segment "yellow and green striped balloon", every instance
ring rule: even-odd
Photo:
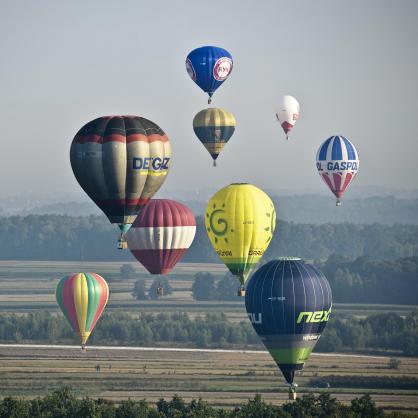
[[[107,303],[109,295],[108,286],[104,278],[95,273],[75,273],[70,275],[63,277],[58,284],[56,290],[56,298],[59,306],[73,329],[79,336],[83,348],[86,343],[97,321],[101,315]]]
[[[226,265],[233,275],[238,276],[242,288],[251,271],[261,259],[273,236],[276,224],[276,214],[274,204],[266,193],[251,184],[243,183],[235,183],[221,189],[208,202],[205,215],[205,226],[212,245],[220,258]]]
[[[235,131],[236,121],[233,114],[225,110],[218,108],[209,108],[201,111],[196,114],[193,121],[193,128],[196,135],[201,142],[205,147],[212,157],[214,162],[214,166],[216,166],[216,160],[220,153]]]

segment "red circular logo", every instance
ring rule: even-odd
[[[232,70],[233,66],[232,60],[230,58],[226,57],[220,57],[216,62],[213,69],[213,74],[214,78],[218,81],[223,81],[228,77]]]

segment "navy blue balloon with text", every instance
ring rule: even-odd
[[[211,103],[211,97],[218,87],[228,78],[232,71],[233,65],[232,55],[227,51],[225,49],[213,46],[203,46],[190,52],[186,60],[186,69],[189,75],[196,84],[205,92],[209,95],[208,103]]]
[[[332,305],[332,293],[329,283],[320,270],[313,265],[294,257],[284,257],[269,262],[258,269],[248,281],[246,290],[245,303],[248,316],[255,330],[279,367],[289,385],[294,386],[295,372],[302,369],[319,339],[329,319]]]

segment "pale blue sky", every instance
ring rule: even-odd
[[[2,1],[0,5],[0,123],[2,131],[0,162],[2,196],[19,191],[67,191],[71,193],[83,193],[73,178],[68,156],[71,139],[82,125],[95,117],[110,114],[138,114],[157,122],[171,138],[174,152],[172,170],[164,187],[164,195],[177,188],[221,187],[234,181],[250,181],[261,188],[324,191],[325,186],[317,174],[314,163],[317,147],[331,134],[344,134],[357,146],[361,160],[359,175],[351,188],[373,185],[408,188],[417,186],[418,130],[417,126],[418,68],[418,1],[307,0],[301,1],[137,1]],[[233,74],[215,94],[213,104],[233,112],[237,120],[236,132],[220,157],[218,167],[213,170],[210,157],[194,135],[191,124],[194,115],[206,106],[206,96],[188,77],[184,65],[185,57],[190,50],[205,44],[221,46],[230,51],[234,59]],[[301,103],[301,116],[288,143],[274,118],[275,104],[281,94],[293,94]]]

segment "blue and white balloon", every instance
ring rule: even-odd
[[[231,54],[227,51],[225,49],[213,46],[205,46],[192,50],[188,55],[186,61],[186,69],[189,75],[196,84],[205,92],[210,96],[208,102],[210,105],[212,96],[216,89],[228,78],[232,71],[233,67],[233,62]]]

